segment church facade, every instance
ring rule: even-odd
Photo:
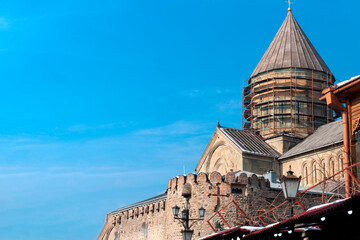
[[[244,112],[243,129],[225,127],[218,123],[212,136],[195,169],[197,174],[175,177],[169,181],[167,190],[161,195],[118,209],[106,215],[105,224],[97,240],[149,239],[182,239],[181,233],[182,225],[173,217],[172,208],[176,205],[181,207],[186,204],[183,195],[185,190],[190,192],[190,214],[197,217],[197,209],[204,208],[206,212],[203,220],[196,221],[192,227],[195,239],[208,235],[221,228],[224,223],[216,213],[233,201],[249,215],[256,215],[256,211],[264,202],[276,204],[272,201],[284,201],[276,198],[281,190],[278,179],[290,169],[298,176],[302,176],[301,186],[305,187],[314,185],[343,168],[343,143],[342,120],[334,121],[337,113],[320,100],[322,90],[334,84],[335,78],[297,22],[290,9],[277,34],[252,74],[243,92]],[[231,226],[242,224],[247,221],[232,205],[223,216]],[[311,196],[303,201],[306,208],[312,206],[316,201]],[[269,221],[279,221],[279,219],[269,219]],[[341,181],[341,174],[336,180]]]

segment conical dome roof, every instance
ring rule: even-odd
[[[253,72],[251,76],[252,77],[258,74],[276,69],[280,69],[293,67],[320,71],[331,74],[331,72],[326,64],[320,56],[307,37],[295,19],[291,11],[288,11],[287,16],[272,42]]]

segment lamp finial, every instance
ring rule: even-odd
[[[288,175],[293,175],[294,173],[291,169],[291,165],[289,165],[289,171],[287,171],[287,175],[290,176]]]

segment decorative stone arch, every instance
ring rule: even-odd
[[[230,169],[234,169],[235,165],[236,158],[232,151],[232,148],[224,141],[219,141],[221,142],[217,143],[209,154],[207,163],[206,168],[206,172],[211,173],[209,172],[217,171],[221,173],[223,175],[230,171]]]
[[[308,175],[310,174],[308,163],[305,161],[302,166],[302,172],[303,178],[302,176],[304,186],[310,185],[309,184],[309,180],[311,176],[312,175]]]
[[[311,163],[311,177],[312,183],[313,185],[317,183],[319,179],[318,176],[318,162],[317,164],[316,160],[312,160]]]
[[[335,174],[335,172],[337,172],[335,159],[334,155],[330,155],[328,160],[329,170],[329,175],[331,176]],[[334,177],[333,178],[334,180]]]
[[[229,170],[227,162],[224,158],[219,158],[215,163],[214,167],[213,167],[212,171],[216,171],[221,173],[225,173],[229,172]]]
[[[326,162],[325,158],[321,158],[320,160],[319,173],[320,177],[319,175],[319,180],[325,180],[328,175],[328,167],[325,166],[327,165]]]
[[[206,172],[209,172],[210,165],[211,163],[212,157],[214,153],[218,148],[222,146],[226,146],[226,142],[222,140],[220,141],[214,145],[210,152],[208,153],[207,160],[205,164],[206,164]]]
[[[336,160],[334,161],[336,161],[335,166],[336,164],[338,168],[337,170],[339,171],[343,169],[344,169],[344,155],[342,151],[339,151],[336,156]],[[344,177],[345,175],[345,174],[343,171],[342,173],[337,176]]]

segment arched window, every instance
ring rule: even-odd
[[[339,170],[345,169],[344,168],[343,156],[341,155],[340,154],[338,158],[338,162]],[[344,171],[339,175],[342,177],[344,177]]]
[[[309,183],[308,169],[308,165],[306,164],[304,164],[303,167],[303,173],[304,179],[303,177],[304,181],[304,186],[307,186]]]
[[[331,157],[329,161],[330,175],[334,175],[335,173],[335,162],[333,157]],[[333,178],[334,180],[334,177]]]
[[[320,174],[322,175],[322,179],[325,180],[326,178],[327,173],[326,168],[325,160],[322,160],[321,163],[321,169]]]
[[[314,161],[312,169],[313,175],[312,173],[313,177],[313,184],[316,184],[318,180],[317,171],[316,161],[315,163]]]

